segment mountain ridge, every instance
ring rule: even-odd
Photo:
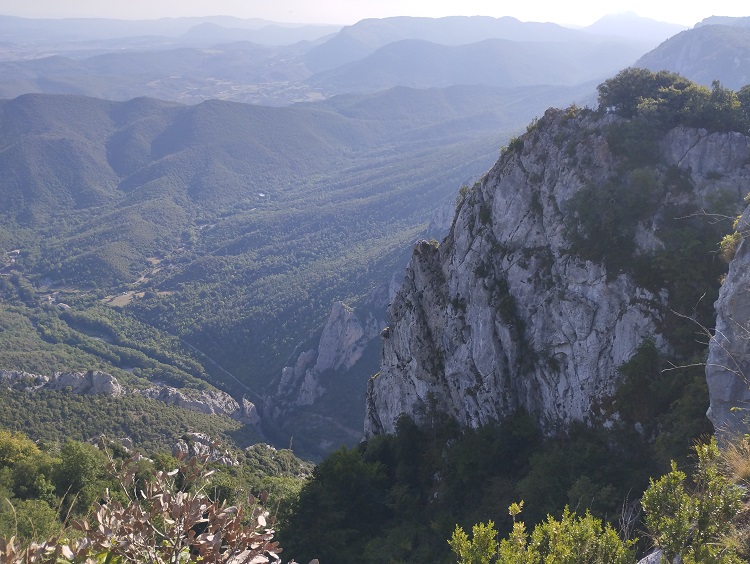
[[[306,82],[328,93],[356,91],[368,91],[400,85],[416,88],[446,87],[458,84],[500,86],[508,87],[541,84],[571,85],[598,80],[610,73],[612,68],[623,68],[632,64],[643,51],[641,46],[620,42],[601,42],[594,51],[587,42],[542,42],[516,41],[500,38],[488,38],[476,42],[454,46],[435,43],[418,39],[405,39],[389,43],[365,57],[333,69],[313,75]]]

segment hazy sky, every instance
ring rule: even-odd
[[[451,15],[484,15],[496,17],[509,15],[525,21],[552,21],[563,24],[588,25],[606,14],[631,11],[643,16],[690,26],[711,15],[750,16],[750,9],[745,2],[717,0],[701,1],[662,2],[653,0],[600,0],[591,2],[570,0],[523,0],[511,2],[495,0],[117,0],[0,0],[0,14],[28,17],[105,17],[130,19],[186,16],[231,15],[243,18],[257,17],[278,21],[350,24],[367,17],[384,17],[397,15],[439,17]]]

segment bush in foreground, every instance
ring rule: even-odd
[[[281,550],[273,539],[274,531],[268,527],[270,520],[262,505],[268,494],[263,494],[258,501],[250,495],[248,508],[217,503],[208,496],[209,479],[214,472],[208,469],[194,456],[172,471],[154,471],[149,481],[137,478],[137,461],[133,459],[123,464],[117,474],[124,497],[122,501],[111,498],[109,493],[98,503],[89,519],[74,520],[62,535],[39,544],[33,543],[24,548],[13,539],[0,539],[0,563],[95,562],[119,563],[124,562],[172,563],[194,561],[240,564],[278,562]]]
[[[657,480],[652,479],[641,501],[645,515],[644,522],[654,546],[661,554],[662,562],[690,564],[739,564],[747,561],[750,535],[748,502],[742,500],[750,474],[750,441],[747,437],[730,445],[721,453],[715,440],[694,446],[698,464],[691,480],[673,462],[671,471]],[[633,540],[622,540],[614,529],[588,513],[581,517],[565,509],[559,521],[550,515],[529,534],[523,522],[515,521],[523,506],[523,502],[510,505],[509,511],[514,520],[513,529],[508,537],[498,541],[493,521],[473,526],[471,539],[459,525],[448,542],[461,564],[630,564],[636,562]]]

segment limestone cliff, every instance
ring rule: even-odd
[[[243,398],[241,404],[225,392],[218,390],[209,390],[179,389],[167,386],[155,386],[147,389],[132,390],[133,392],[186,410],[209,414],[226,415],[247,425],[260,425],[260,418],[254,404]]]
[[[70,373],[56,372],[51,377],[19,371],[0,370],[0,384],[17,389],[28,390],[28,391],[42,389],[59,391],[67,389],[76,394],[87,395],[106,395],[114,397],[120,397],[125,391],[114,376],[100,371],[76,372]]]
[[[317,349],[310,349],[300,354],[294,366],[284,367],[276,395],[282,397],[295,396],[294,403],[298,406],[312,404],[327,391],[320,381],[321,375],[330,370],[348,370],[358,362],[368,342],[380,333],[382,322],[370,313],[359,318],[353,309],[338,301],[333,306],[318,343]]]
[[[209,414],[226,415],[247,425],[260,426],[260,418],[255,405],[245,398],[239,403],[228,394],[219,390],[198,390],[185,388],[179,389],[162,385],[155,385],[144,389],[123,387],[114,375],[99,371],[64,373],[60,372],[54,373],[52,377],[20,371],[0,370],[0,385],[28,392],[40,390],[50,390],[54,391],[67,390],[72,393],[84,395],[105,395],[118,398],[127,393],[142,395],[183,409]]]
[[[307,342],[301,345],[287,366],[283,368],[274,391],[265,398],[262,415],[264,420],[273,420],[279,431],[275,439],[281,443],[293,436],[297,450],[312,458],[322,457],[341,445],[353,446],[360,441],[364,407],[366,382],[378,370],[380,334],[386,325],[386,309],[395,296],[403,276],[403,267],[386,278],[363,298],[350,305],[335,301],[325,324]],[[423,237],[442,237],[449,231],[455,208],[454,198],[447,198],[433,213]],[[402,265],[408,261],[408,249],[404,249]]]
[[[277,385],[264,401],[261,415],[264,421],[274,421],[274,434],[270,438],[283,445],[293,438],[295,450],[311,458],[320,458],[343,444],[351,447],[360,441],[364,409],[366,382],[377,370],[379,362],[379,333],[385,326],[385,313],[387,305],[394,295],[398,287],[395,277],[383,282],[354,306],[349,306],[339,302],[333,304],[329,316],[321,330],[300,346],[288,366],[283,368]]]
[[[321,381],[326,373],[336,372],[343,373],[349,372],[362,361],[364,352],[378,338],[385,325],[385,312],[388,305],[394,298],[403,276],[403,270],[392,274],[389,279],[372,290],[361,303],[353,307],[337,301],[332,305],[329,317],[311,348],[307,348],[297,355],[293,363],[283,369],[275,394],[268,398],[268,404],[274,411],[276,417],[282,416],[287,409],[315,404],[328,391]],[[436,209],[424,234],[425,237],[443,237],[450,229],[455,208],[454,200],[448,199]],[[370,359],[364,359],[369,365],[363,369],[370,376],[377,371],[377,362],[369,364]]]
[[[740,244],[733,259],[716,304],[717,315],[715,331],[710,342],[706,372],[709,389],[710,404],[708,415],[719,435],[746,433],[750,430],[750,247],[745,239]],[[750,231],[750,207],[744,212],[737,225],[738,232],[746,236]]]
[[[747,137],[737,134],[710,134],[703,130],[675,128],[659,139],[654,162],[637,165],[613,150],[608,134],[622,118],[573,109],[549,111],[521,137],[513,140],[492,170],[472,189],[461,195],[453,225],[443,243],[418,242],[402,286],[389,309],[389,325],[383,333],[381,371],[368,384],[365,435],[393,432],[402,412],[418,419],[428,408],[438,408],[466,426],[477,426],[500,419],[521,408],[533,414],[547,430],[561,423],[588,420],[598,400],[614,392],[618,366],[629,359],[647,335],[664,351],[672,350],[666,328],[671,302],[670,285],[656,277],[636,276],[634,264],[670,247],[661,228],[680,219],[679,209],[708,210],[720,199],[736,206],[750,185],[750,149]],[[582,236],[586,222],[596,226]]]

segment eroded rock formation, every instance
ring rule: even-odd
[[[463,197],[448,237],[440,245],[423,241],[417,244],[403,284],[389,310],[389,326],[383,333],[381,372],[369,382],[365,435],[394,432],[399,416],[404,413],[416,418],[432,407],[446,413],[464,425],[477,427],[525,408],[546,428],[591,417],[596,401],[615,391],[618,366],[630,359],[645,337],[654,338],[659,349],[671,351],[663,330],[670,297],[666,289],[640,286],[631,272],[617,266],[617,260],[586,260],[578,248],[570,222],[587,208],[578,193],[615,182],[635,191],[651,185],[649,199],[633,206],[633,225],[627,241],[630,255],[636,257],[664,248],[658,229],[680,205],[704,210],[719,197],[740,203],[750,181],[748,137],[733,133],[721,134],[676,127],[660,140],[658,164],[624,167],[624,158],[612,152],[606,130],[621,118],[584,111],[552,109],[505,153],[486,177]],[[594,242],[617,258],[619,240]]]
[[[123,387],[115,376],[101,371],[95,371],[68,373],[56,372],[51,377],[20,371],[0,370],[0,384],[15,389],[31,392],[38,390],[70,391],[72,393],[86,395],[107,395],[113,397],[119,397],[127,393],[137,394],[188,410],[209,414],[226,415],[245,424],[256,426],[260,424],[260,417],[255,405],[244,397],[241,404],[228,394],[219,390],[211,390],[179,389],[167,386],[154,386],[144,389],[128,389]]]

